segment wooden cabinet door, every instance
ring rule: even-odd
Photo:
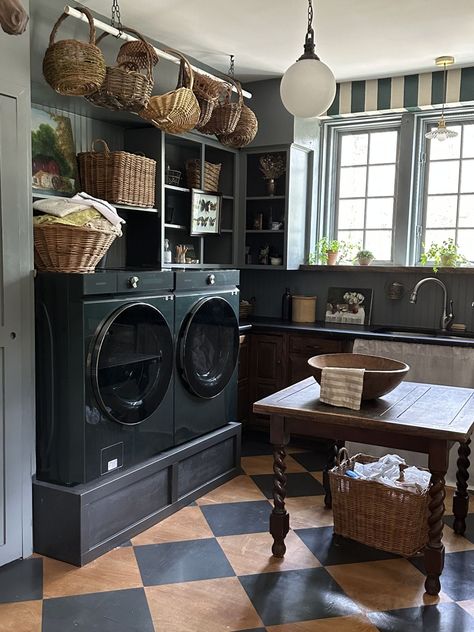
[[[289,344],[287,384],[290,385],[302,380],[312,375],[312,373],[308,365],[308,359],[314,356],[329,353],[338,353],[344,351],[344,343],[339,340],[319,338],[315,336],[299,335],[291,334],[289,337]]]
[[[285,355],[286,347],[284,334],[257,334],[252,336],[251,365],[250,370],[252,402],[262,398],[275,392],[284,387],[286,383],[286,360]]]

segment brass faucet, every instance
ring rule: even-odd
[[[440,280],[434,277],[427,277],[418,282],[411,291],[409,301],[414,305],[417,301],[418,289],[424,284],[428,282],[433,282],[441,287],[443,291],[443,310],[440,321],[440,331],[446,331],[450,326],[454,320],[453,305],[453,301],[448,299],[447,289],[444,283]]]

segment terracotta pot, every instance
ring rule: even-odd
[[[362,266],[366,266],[370,265],[373,260],[371,257],[362,257],[358,258],[358,265]]]
[[[328,251],[327,254],[327,265],[337,265],[338,251]]]

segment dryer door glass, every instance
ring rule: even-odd
[[[136,424],[144,421],[153,413],[160,404],[168,388],[173,369],[173,344],[172,335],[165,319],[158,309],[148,304],[136,303],[123,307],[113,314],[103,327],[96,340],[92,361],[92,377],[95,393],[103,413],[111,419],[122,424]]]
[[[181,331],[179,346],[179,359],[181,375],[190,390],[196,395],[203,398],[213,398],[222,392],[232,377],[238,360],[239,342],[239,324],[233,308],[226,300],[220,297],[208,297],[199,302],[190,313]]]

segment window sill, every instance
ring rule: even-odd
[[[298,268],[303,271],[348,272],[382,272],[384,273],[391,272],[423,274],[435,274],[433,270],[432,266],[411,266],[389,265],[371,265],[367,266],[349,265],[315,265],[303,264]],[[467,267],[438,267],[438,273],[447,274],[474,274],[474,265]]]

